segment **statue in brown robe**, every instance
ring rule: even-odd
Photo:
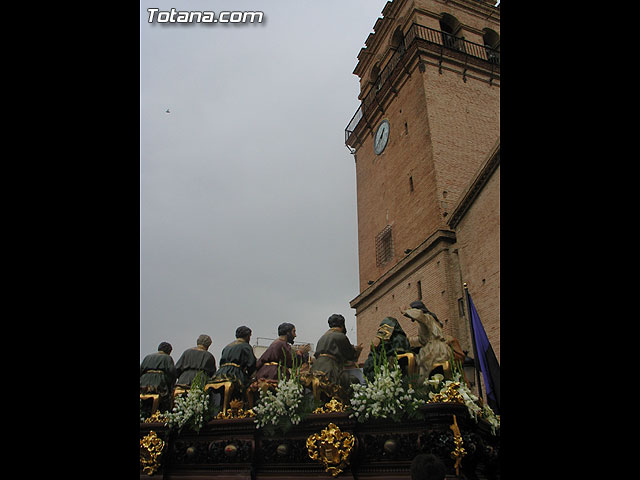
[[[297,334],[295,326],[290,323],[283,323],[278,328],[278,338],[274,340],[257,361],[256,366],[257,370],[256,375],[256,379],[261,380],[279,381],[279,367],[280,369],[280,377],[289,378],[290,374],[289,370],[294,364],[294,358],[297,363],[301,363],[302,355],[310,350],[310,346],[306,345],[300,349],[294,351],[291,347]]]

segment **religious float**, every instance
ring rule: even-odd
[[[410,479],[410,465],[416,454],[427,453],[435,455],[446,465],[447,478],[500,480],[500,418],[470,390],[461,367],[453,359],[424,381],[419,381],[413,353],[381,358],[375,366],[375,378],[353,386],[348,392],[318,376],[294,369],[288,379],[284,376],[277,382],[256,382],[238,397],[232,382],[207,383],[204,377],[194,382],[188,391],[176,389],[171,411],[161,412],[153,395],[141,395],[140,442],[140,478],[246,480],[275,479],[366,479],[371,480]],[[213,405],[211,399],[214,392],[220,393],[220,406]]]

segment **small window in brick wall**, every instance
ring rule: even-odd
[[[390,225],[388,225],[375,237],[376,257],[376,265],[379,267],[383,266],[393,259],[393,252],[392,229]]]

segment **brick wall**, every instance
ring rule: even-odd
[[[421,281],[423,301],[444,323],[446,332],[458,338],[463,348],[471,350],[468,320],[460,315],[458,299],[463,298],[462,282],[466,281],[495,351],[499,357],[499,237],[499,175],[491,180],[456,230],[457,243],[445,243],[419,257],[408,259],[404,249],[415,249],[438,230],[448,230],[449,217],[500,136],[500,82],[489,82],[489,77],[477,71],[464,72],[464,67],[445,60],[441,65],[434,57],[422,52],[405,65],[406,71],[394,83],[395,92],[382,101],[382,110],[368,119],[370,125],[361,136],[355,157],[356,167],[360,296],[351,302],[356,311],[358,327],[358,342],[365,346],[359,361],[364,361],[370,343],[381,320],[389,315],[398,319],[408,335],[417,334],[417,326],[400,314],[399,308],[417,299],[417,282]],[[439,15],[445,11],[453,15],[462,23],[461,35],[473,42],[482,43],[483,27],[499,32],[499,10],[493,18],[486,14],[487,6],[472,2],[464,9],[430,0],[397,2],[392,22],[379,21],[374,37],[368,44],[371,55],[361,56],[363,64],[355,68],[361,77],[362,95],[367,93],[371,83],[371,70],[376,62],[383,62],[390,57],[389,44],[393,33],[399,26],[406,30],[415,21],[437,29]],[[394,247],[394,260],[382,266],[376,266],[375,238],[387,225],[391,225]],[[388,143],[382,155],[375,155],[373,148],[373,136],[382,119],[388,119],[391,129]],[[398,270],[394,275],[382,281],[389,272]]]
[[[456,228],[458,252],[462,277],[467,284],[475,306],[498,360],[500,360],[500,201],[499,197],[500,187],[500,166],[490,178]]]
[[[423,84],[419,75],[413,75],[404,84],[383,115],[376,117],[372,135],[368,135],[356,155],[356,168],[360,291],[365,290],[368,280],[376,280],[403,257],[405,249],[414,248],[443,223],[436,197],[436,187],[427,118],[424,112],[426,108]],[[391,224],[395,255],[393,262],[381,267],[375,265],[375,236],[387,226]],[[373,134],[383,118],[390,122],[390,136],[386,147],[381,155],[375,155],[373,148]],[[410,178],[413,185],[412,192]]]
[[[464,333],[464,325],[459,315],[457,299],[461,297],[461,290],[454,277],[458,276],[457,267],[453,258],[452,246],[440,246],[436,251],[410,263],[402,273],[393,277],[391,282],[377,291],[357,313],[358,333],[358,343],[363,343],[364,348],[359,361],[364,361],[368,354],[370,345],[381,321],[388,316],[396,318],[400,323],[407,336],[417,335],[418,325],[400,314],[400,308],[406,308],[413,301],[418,300],[418,281],[421,285],[422,300],[429,309],[434,312],[443,323],[445,332],[458,338],[466,349],[469,335]]]
[[[459,196],[466,188],[477,170],[491,150],[500,134],[499,113],[500,115],[499,87],[471,78],[465,82],[460,73],[443,69],[440,74],[436,65],[427,65],[422,77],[428,106],[426,113],[428,117],[437,181],[437,197],[444,213],[449,213],[459,200]]]

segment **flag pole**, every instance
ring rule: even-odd
[[[465,299],[466,303],[470,329],[472,345],[474,354],[474,364],[476,372],[476,381],[478,388],[478,397],[482,400],[481,374],[480,376],[480,364],[476,344],[474,331],[473,324],[473,320],[470,306],[468,289],[465,281],[463,285],[465,293]]]

